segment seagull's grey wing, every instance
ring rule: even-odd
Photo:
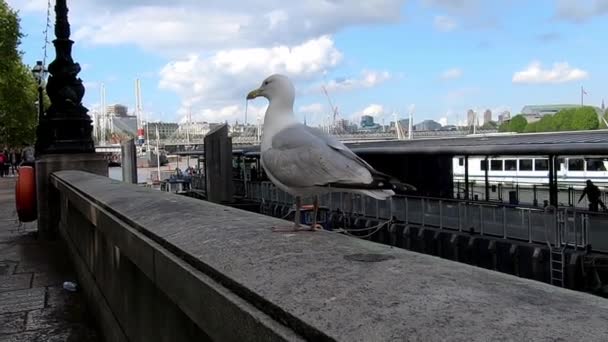
[[[360,162],[357,157],[353,158],[346,153],[333,147],[335,143],[306,126],[300,124],[288,127],[274,135],[271,148],[262,152],[262,161],[266,170],[280,182],[288,186],[299,187],[324,186],[330,184],[367,184],[373,181],[372,175],[365,165]]]
[[[309,131],[309,132],[325,142],[329,146],[337,151],[338,151],[348,158],[352,159],[358,162],[365,167],[372,173],[377,172],[375,169],[364,160],[358,156],[347,147],[335,137],[331,135],[326,134],[321,131],[317,129],[302,125]]]

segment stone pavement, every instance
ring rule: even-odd
[[[19,224],[16,218],[14,199],[15,177],[0,178],[0,342],[47,342],[81,341],[90,342],[99,340],[93,324],[84,309],[84,301],[80,293],[67,292],[62,288],[63,281],[75,281],[75,275],[65,248],[60,241],[37,241],[36,236],[36,223]]]

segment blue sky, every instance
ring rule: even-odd
[[[84,103],[94,111],[100,102],[100,83],[106,85],[107,103],[123,103],[133,108],[135,78],[141,78],[144,110],[151,120],[178,121],[191,111],[194,120],[243,122],[246,93],[273,72],[285,73],[293,79],[297,89],[296,112],[310,122],[321,123],[330,111],[327,99],[320,88],[325,85],[342,118],[357,120],[362,113],[373,114],[379,122],[392,120],[394,112],[404,118],[411,104],[415,104],[415,121],[434,119],[452,124],[464,120],[467,109],[500,111],[507,110],[516,113],[527,104],[580,103],[580,86],[586,89],[585,103],[599,106],[607,91],[608,72],[606,47],[608,0],[496,0],[370,0],[359,3],[342,0],[303,0],[291,3],[277,0],[219,1],[176,0],[169,2],[157,0],[69,0],[75,60],[84,67],[80,75],[88,88]],[[28,65],[42,58],[47,0],[8,0],[9,4],[20,11],[25,36],[22,47]],[[250,121],[263,113],[266,102],[261,98],[250,103],[248,117]],[[49,44],[49,62],[54,58],[54,48]]]

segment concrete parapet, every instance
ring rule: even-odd
[[[54,172],[62,170],[80,170],[108,177],[108,162],[101,154],[91,153],[84,153],[82,154],[53,154],[43,155],[35,162],[37,197],[38,219],[37,221],[39,237],[45,239],[52,239],[57,237],[57,217],[52,216],[57,210],[58,199],[57,195],[49,185],[50,179],[50,175]]]
[[[201,340],[234,341],[330,341],[443,340],[484,341],[500,339],[519,340],[602,340],[608,333],[608,300],[513,276],[329,232],[287,234],[271,232],[271,227],[286,221],[211,203],[122,183],[78,171],[63,171],[55,174],[52,181],[60,195],[61,233],[70,243],[80,273],[83,290],[98,308],[99,319],[115,321],[102,324],[110,337],[132,341],[178,341]],[[404,227],[403,236],[405,241],[409,227]]]

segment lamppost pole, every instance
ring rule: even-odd
[[[70,39],[70,25],[68,21],[68,9],[65,0],[57,0],[55,7],[56,20],[55,25],[55,32],[56,38],[53,42],[56,53],[56,59],[49,65],[48,70],[50,74],[46,90],[51,101],[51,105],[46,113],[41,114],[37,134],[36,150],[38,155],[51,154],[94,153],[91,119],[87,113],[88,109],[83,106],[81,102],[85,92],[81,79],[77,77],[81,69],[79,64],[74,62],[71,55],[73,43]]]

